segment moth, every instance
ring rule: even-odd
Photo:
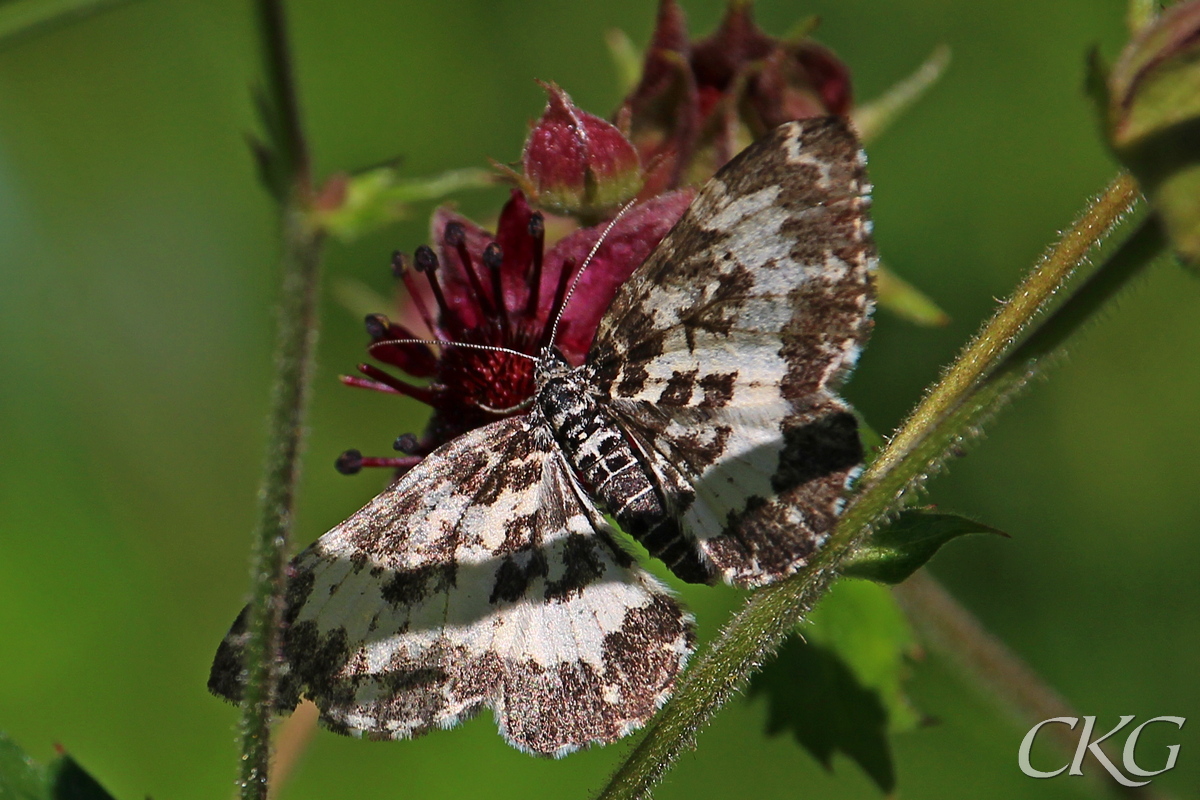
[[[453,725],[487,705],[508,743],[529,752],[557,757],[589,744],[611,742],[642,726],[670,694],[693,647],[693,622],[665,586],[640,567],[621,543],[609,517],[684,581],[756,587],[800,570],[829,535],[863,456],[855,415],[835,391],[855,362],[870,327],[875,262],[864,154],[844,119],[823,118],[787,123],[743,151],[703,186],[681,219],[618,292],[583,365],[573,369],[552,345],[537,357],[535,396],[527,414],[504,418],[451,440],[298,556],[290,566],[276,706],[287,712],[305,696],[316,703],[327,728],[375,739],[404,739]],[[208,686],[215,694],[240,699],[245,610],[218,649]]]

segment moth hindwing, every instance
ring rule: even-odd
[[[342,733],[389,739],[412,737],[491,707],[504,738],[522,750],[556,756],[589,744],[610,742],[641,726],[668,697],[693,646],[692,620],[667,591],[620,547],[605,512],[685,581],[762,585],[797,571],[833,529],[846,485],[863,458],[854,416],[836,392],[868,333],[873,262],[864,156],[844,121],[830,118],[788,123],[745,150],[704,186],[680,221],[617,293],[583,365],[573,369],[551,346],[538,357],[535,400],[527,414],[476,428],[434,451],[370,503],[310,546],[290,564],[277,707],[290,711],[303,696],[317,702],[324,725]],[[241,697],[244,611],[218,650],[208,686],[234,701]]]

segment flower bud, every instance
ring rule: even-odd
[[[566,93],[554,84],[544,84],[548,94],[546,110],[531,131],[523,150],[524,187],[536,204],[552,212],[595,218],[614,210],[635,196],[642,184],[641,165],[635,148],[614,125],[577,108]]]

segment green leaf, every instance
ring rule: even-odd
[[[864,417],[856,409],[855,414],[858,422],[860,439],[866,453],[866,462],[870,463],[887,445],[886,439],[867,423]]]
[[[922,566],[946,543],[962,535],[988,533],[1008,537],[1005,533],[989,526],[952,514],[943,514],[911,509],[903,512],[890,524],[872,534],[843,562],[842,574],[848,577],[862,578],[882,583],[893,584],[900,583]]]
[[[69,755],[64,754],[57,758],[46,768],[38,765],[4,734],[0,734],[0,800],[113,800],[111,795]]]
[[[4,734],[0,733],[0,800],[49,800],[45,770],[38,765]]]
[[[383,166],[352,176],[333,176],[322,191],[310,219],[321,229],[344,241],[350,241],[404,217],[410,203],[440,199],[453,192],[490,186],[497,182],[492,172],[481,169],[459,169],[424,178],[400,178],[395,166]]]
[[[925,294],[881,264],[876,273],[876,282],[879,306],[914,324],[929,327],[941,327],[947,325],[951,318]]]
[[[825,767],[832,770],[833,755],[840,752],[858,764],[884,793],[895,789],[895,776],[888,735],[914,728],[921,719],[902,691],[907,657],[913,646],[911,630],[887,589],[864,581],[839,582],[814,610],[802,630],[808,641],[794,635],[783,645],[778,655],[752,682],[750,696],[765,694],[768,699],[767,734],[789,733]]]
[[[65,754],[50,764],[48,771],[48,780],[51,800],[115,800],[110,794],[70,756]]]
[[[777,656],[752,683],[751,696],[766,692],[770,698],[766,733],[774,735],[787,731],[828,770],[832,770],[832,756],[840,751],[858,764],[884,793],[895,789],[895,774],[886,734],[887,714],[877,694],[861,685],[843,661],[827,648],[807,644],[792,636],[784,643]]]

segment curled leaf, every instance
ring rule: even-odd
[[[855,549],[843,564],[842,574],[848,577],[861,578],[887,584],[900,583],[922,566],[945,544],[953,539],[969,534],[988,533],[1008,537],[1002,531],[957,515],[936,513],[918,510],[908,510],[903,512],[890,524],[874,533]]]

